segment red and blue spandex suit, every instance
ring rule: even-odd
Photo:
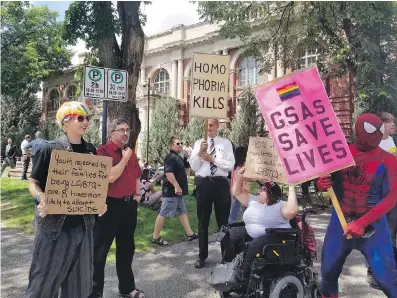
[[[333,211],[324,241],[321,264],[322,280],[322,297],[338,297],[338,279],[346,259],[353,249],[361,251],[366,258],[372,270],[373,275],[379,286],[387,297],[397,298],[397,274],[391,239],[387,226],[385,215],[395,206],[397,198],[397,157],[383,150],[378,146],[382,138],[384,128],[381,120],[375,114],[364,114],[357,118],[356,125],[357,142],[349,146],[355,161],[356,165],[335,173],[330,177],[322,177],[317,180],[317,184],[320,190],[325,190],[329,187],[333,186],[342,210],[348,222],[347,231],[344,233],[335,211]],[[369,228],[373,228],[376,232],[368,238],[364,235]],[[346,239],[347,234],[353,235],[353,239]]]

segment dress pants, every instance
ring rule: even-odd
[[[57,298],[60,291],[60,298],[87,298],[92,288],[93,260],[93,233],[92,229],[87,230],[83,225],[65,231],[61,231],[59,237],[55,240],[49,235],[41,230],[36,230],[35,242],[32,262],[29,274],[29,284],[24,297],[27,298]]]
[[[21,177],[23,179],[27,179],[27,173],[29,166],[30,161],[30,157],[27,155],[23,155],[22,157],[23,165],[23,169]]]
[[[208,229],[212,211],[212,204],[214,204],[216,220],[219,230],[224,225],[228,225],[228,219],[231,205],[230,186],[226,177],[221,177],[215,176],[213,177],[196,177],[196,184],[197,213],[199,226],[199,259],[205,260],[208,256]],[[223,245],[221,244],[222,255],[223,253]]]
[[[119,281],[119,290],[120,294],[127,294],[135,290],[135,282],[132,268],[132,264],[135,248],[134,235],[137,222],[137,208],[138,204],[135,200],[127,201],[123,199],[114,199],[108,197],[106,201],[107,207],[107,211],[104,215],[100,217],[94,229],[94,266],[93,289],[89,297],[102,297],[104,286],[104,270],[108,253],[114,239],[116,239],[116,268]]]

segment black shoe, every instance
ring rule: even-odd
[[[10,178],[10,174],[8,172],[7,176]]]
[[[370,287],[375,289],[380,290],[378,283],[376,281],[373,276],[371,271],[369,269],[367,273],[367,277],[366,279]]]
[[[186,235],[187,237],[187,241],[190,242],[194,240],[199,238],[199,236],[195,233],[194,233],[190,236]]]
[[[199,269],[205,267],[205,260],[203,259],[198,259],[195,263],[195,265],[194,263],[195,268]]]
[[[22,177],[21,180],[28,180],[27,177]]]

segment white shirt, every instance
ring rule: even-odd
[[[26,150],[27,152],[26,147],[29,143],[30,142],[25,139],[26,140],[22,141],[21,146],[21,150],[23,154],[27,154],[25,152]]]
[[[214,138],[214,142],[216,153],[216,155],[214,164],[217,166],[217,170],[213,176],[219,176],[228,177],[228,172],[232,171],[234,167],[235,161],[232,144],[229,140],[217,136]],[[210,166],[210,162],[202,160],[198,155],[200,150],[200,146],[203,139],[199,139],[201,140],[196,141],[190,157],[189,161],[191,168],[195,171],[195,175],[203,177],[211,176]],[[207,140],[208,146],[207,153],[210,154],[211,139],[209,136]]]
[[[244,213],[243,218],[247,232],[252,238],[256,238],[265,235],[267,228],[291,228],[290,224],[288,220],[284,218],[281,212],[281,207],[287,202],[280,200],[279,202],[272,205],[263,204],[257,200],[256,196],[251,195],[249,199],[248,206]]]
[[[382,149],[388,152],[390,152],[390,150],[392,147],[396,147],[396,144],[394,142],[392,137],[390,135],[387,139],[383,140],[382,139],[379,145]]]

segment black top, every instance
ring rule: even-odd
[[[48,173],[52,150],[57,148],[55,143],[44,143],[41,151],[39,151],[36,157],[37,159],[33,166],[31,173],[31,178],[39,181],[40,188],[45,191]],[[67,215],[64,223],[62,229],[64,231],[84,224],[83,215]],[[80,153],[86,153],[86,146],[89,145],[93,147],[91,144],[85,143],[79,144],[71,144],[73,152]]]
[[[183,160],[179,154],[172,150],[171,149],[164,161],[164,173],[174,173],[175,178],[182,190],[182,195],[188,195],[188,183],[187,176]],[[164,181],[162,189],[162,193],[164,197],[172,197],[176,196],[174,187],[168,180],[166,176]]]

